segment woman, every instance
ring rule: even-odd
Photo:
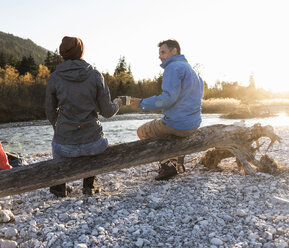
[[[52,73],[48,81],[46,92],[46,113],[47,117],[54,129],[54,135],[52,143],[52,151],[54,159],[60,159],[66,157],[74,157],[94,155],[104,152],[108,146],[108,142],[103,133],[101,124],[98,118],[98,113],[107,118],[114,116],[118,111],[121,104],[121,99],[117,98],[111,103],[111,99],[109,89],[102,75],[83,59],[84,47],[81,39],[74,37],[69,37],[65,36],[62,40],[59,50],[64,62],[60,64],[56,67],[56,71]],[[96,177],[91,177],[83,179],[83,193],[91,195],[98,191],[96,183]],[[65,184],[50,187],[50,192],[58,196],[62,197],[66,196],[72,189]]]

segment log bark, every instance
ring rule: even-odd
[[[227,151],[237,158],[246,173],[253,175],[255,174],[252,164],[258,167],[263,166],[254,158],[254,150],[252,143],[262,137],[268,137],[273,142],[280,139],[274,132],[273,128],[270,126],[263,127],[259,124],[252,127],[242,127],[231,125],[214,125],[200,128],[190,136],[184,138],[173,136],[168,136],[110,146],[105,152],[96,156],[73,158],[69,158],[62,160],[50,160],[37,163],[26,166],[14,168],[10,170],[1,171],[0,176],[0,197],[8,196],[55,185],[96,175],[156,161],[162,160],[170,157],[184,155],[207,150],[213,148]]]

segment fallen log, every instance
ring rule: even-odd
[[[252,143],[262,137],[267,137],[271,139],[271,144],[280,139],[274,132],[273,127],[256,124],[252,127],[241,127],[233,125],[213,125],[200,128],[190,136],[184,138],[173,136],[168,136],[110,146],[104,153],[96,156],[73,158],[69,158],[62,160],[50,160],[37,163],[26,166],[14,168],[10,170],[1,171],[0,176],[0,197],[8,196],[55,185],[121,169],[161,160],[171,157],[205,151],[211,148],[228,151],[231,154],[236,157],[246,174],[254,175],[255,171],[252,166],[262,167],[261,161],[256,160],[254,154],[257,148],[253,148]]]

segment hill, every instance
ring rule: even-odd
[[[34,59],[36,64],[43,64],[47,54],[48,50],[42,47],[37,45],[32,41],[29,39],[25,39],[9,34],[0,31],[0,54],[3,53],[7,60],[11,55],[17,60],[21,60],[23,56],[29,57],[31,55]]]

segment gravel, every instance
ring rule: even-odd
[[[41,189],[0,199],[0,247],[40,248],[73,247],[71,248],[104,247],[120,248],[125,247],[239,247],[270,247],[284,248],[289,246],[289,172],[274,176],[263,173],[259,173],[255,176],[244,175],[238,171],[234,159],[225,159],[222,163],[223,170],[218,172],[206,171],[197,163],[202,153],[197,153],[186,156],[186,172],[168,181],[155,181],[154,178],[157,174],[158,163],[146,164],[132,168],[104,174],[98,176],[102,192],[91,197],[83,196],[82,191],[82,180],[68,183],[73,187],[73,191],[67,198],[58,198],[49,193],[49,188]],[[274,145],[269,154],[282,166],[289,166],[289,128],[282,127],[275,131],[283,138],[283,143]],[[51,159],[51,154],[43,156],[26,158],[29,163]]]

